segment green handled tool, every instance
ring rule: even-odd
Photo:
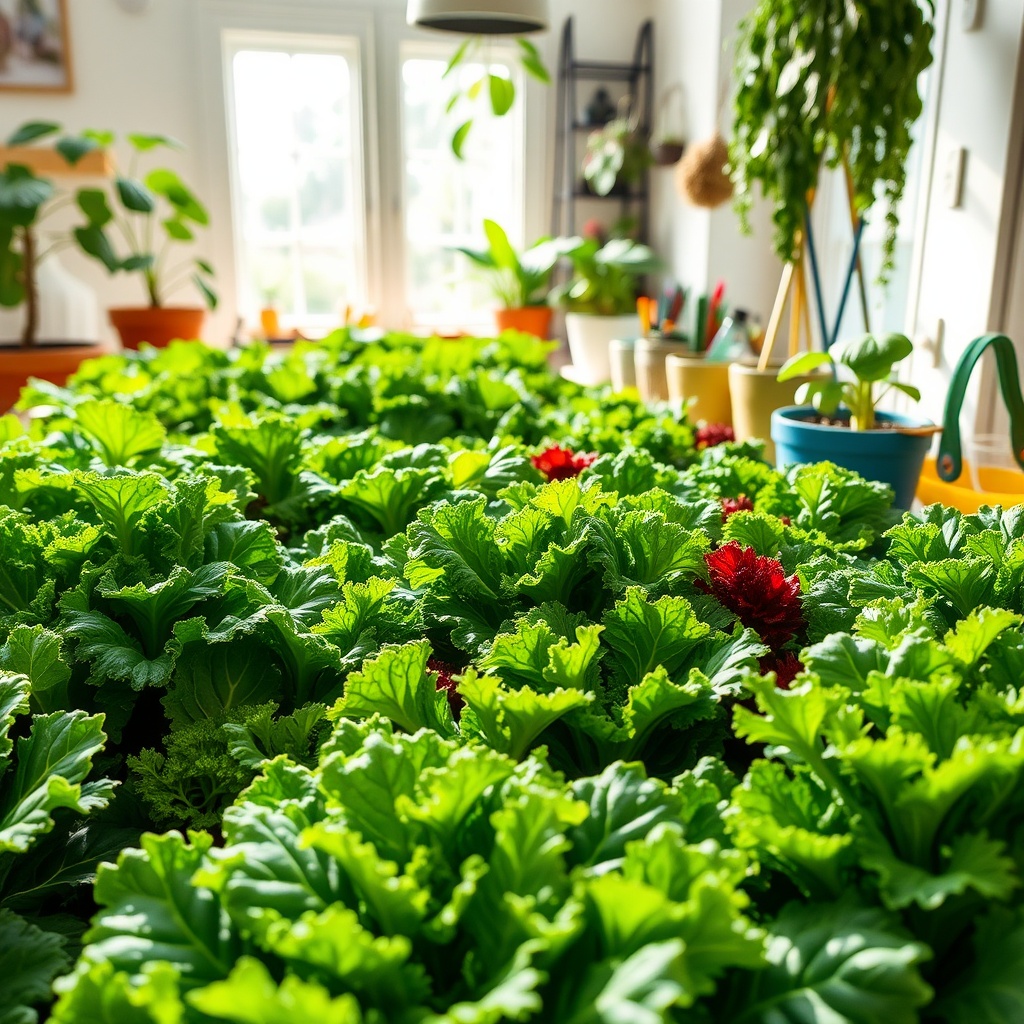
[[[1007,336],[1000,334],[987,334],[977,338],[969,344],[958,362],[952,377],[947,397],[943,421],[943,429],[937,456],[937,472],[940,479],[949,482],[958,479],[962,471],[962,456],[959,423],[960,412],[970,378],[974,368],[986,348],[991,345],[996,359],[999,384],[1010,419],[1010,432],[1013,454],[1019,466],[1024,470],[1024,399],[1021,392],[1016,354],[1012,343]]]

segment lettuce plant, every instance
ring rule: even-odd
[[[403,736],[372,722],[360,727],[342,721],[313,771],[276,759],[224,816],[224,846],[215,848],[203,833],[152,835],[101,868],[95,892],[100,905],[75,972],[61,981],[55,1021],[234,1021],[306,1019],[341,1021],[552,1021],[582,1019],[600,1007],[601,1019],[666,1021],[712,991],[727,968],[757,968],[763,961],[763,932],[746,915],[748,899],[738,887],[747,872],[746,858],[706,834],[706,805],[721,796],[713,783],[687,779],[677,788],[647,779],[640,765],[617,764],[569,787],[539,759],[517,763],[496,751],[454,743],[429,730]]]
[[[105,808],[116,784],[108,779],[91,778],[94,757],[104,748],[103,716],[74,711],[32,716],[27,730],[19,722],[29,711],[30,682],[25,676],[0,673],[0,932],[0,1020],[28,1024],[41,1019],[35,1009],[48,1003],[52,978],[67,968],[68,921],[59,913],[62,901],[91,879],[97,859],[114,854],[122,844],[132,840],[121,830],[96,828],[81,821]]]

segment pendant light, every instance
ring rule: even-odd
[[[548,0],[408,0],[407,21],[409,25],[474,35],[522,34],[546,30],[549,26]]]

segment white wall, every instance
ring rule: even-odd
[[[731,202],[711,211],[690,206],[677,194],[672,171],[654,170],[654,245],[666,256],[679,279],[699,292],[711,289],[720,278],[727,282],[727,298],[731,306],[748,309],[766,323],[772,307],[783,267],[771,251],[770,211],[764,203],[757,202],[751,218],[752,236],[743,235]],[[740,19],[755,5],[753,0],[655,0],[657,95],[677,81],[682,82],[686,101],[686,141],[695,142],[708,138],[718,127],[728,139],[731,107],[728,98],[721,108],[723,90],[731,86],[735,34]]]
[[[6,94],[0,100],[0,136],[28,118],[53,118],[73,129],[88,127],[164,132],[178,137],[188,148],[165,158],[210,202],[213,222],[202,251],[215,253],[224,305],[212,322],[211,338],[226,340],[234,325],[232,268],[230,212],[225,204],[227,168],[210,158],[209,134],[204,128],[221,97],[203,86],[195,58],[200,10],[227,7],[223,0],[160,0],[140,14],[128,14],[113,0],[78,0],[69,4],[76,85],[72,95]],[[939,416],[949,372],[964,344],[987,327],[1003,195],[1015,65],[1024,17],[1024,0],[987,0],[982,30],[965,34],[954,20],[947,35],[936,150],[939,171],[950,147],[961,144],[968,150],[963,206],[955,211],[943,206],[940,172],[927,206],[927,233],[915,330],[930,334],[940,316],[947,324],[942,366],[934,373],[919,355],[913,374],[926,390],[925,412]],[[731,64],[731,51],[724,47],[749,0],[552,0],[553,31],[536,38],[553,72],[557,66],[558,37],[564,17],[573,12],[578,56],[622,61],[631,57],[637,29],[646,17],[655,17],[656,97],[677,79],[685,86],[688,139],[699,139],[712,132],[718,111],[718,89]],[[685,206],[676,193],[670,172],[655,170],[652,239],[681,280],[700,289],[722,276],[729,280],[731,301],[768,316],[781,268],[770,253],[767,214],[757,215],[755,239],[742,239],[730,205],[711,213]],[[528,159],[534,170],[532,189],[544,193],[532,229],[546,231],[550,205],[554,88],[540,91],[549,129],[528,139]],[[71,269],[96,289],[104,305],[141,301],[140,283],[123,275],[111,280],[98,265],[72,252],[62,257]],[[393,13],[404,8],[403,0],[304,0],[303,6],[337,10],[339,6]],[[251,0],[252,8],[289,9],[284,0]],[[0,314],[0,333],[11,336],[10,313]]]
[[[201,103],[196,76],[189,57],[194,48],[189,2],[153,3],[144,14],[127,14],[112,0],[79,0],[68,4],[75,88],[71,95],[4,94],[0,102],[0,137],[7,137],[16,126],[29,119],[51,119],[75,130],[88,128],[165,133],[186,143],[187,151],[161,156],[162,165],[171,166],[202,195],[208,195],[202,137],[196,126]],[[66,266],[97,290],[104,305],[141,304],[146,300],[139,280],[122,275],[112,280],[100,266],[76,253],[61,256]],[[4,311],[0,324],[0,335],[12,336],[21,313]],[[183,304],[194,304],[199,298],[185,289],[175,298]],[[216,221],[218,210],[210,211]]]
[[[127,13],[113,0],[74,0],[69,6],[76,89],[72,95],[9,94],[0,99],[0,138],[27,119],[53,119],[75,130],[89,127],[170,134],[185,144],[185,152],[160,155],[160,160],[175,168],[210,206],[212,225],[199,244],[201,252],[213,256],[223,303],[208,325],[208,338],[223,344],[235,327],[231,216],[226,162],[221,154],[222,146],[209,125],[223,122],[220,82],[203,69],[201,57],[216,41],[202,38],[202,27],[216,20],[208,15],[227,10],[249,10],[254,17],[287,16],[300,9],[312,18],[320,8],[329,20],[345,10],[373,14],[378,53],[387,36],[399,29],[406,0],[257,0],[153,0],[142,13]],[[578,55],[591,59],[630,60],[637,29],[653,13],[655,0],[552,0],[552,31],[534,38],[555,75],[559,35],[564,18],[573,12]],[[532,209],[528,231],[534,237],[547,230],[550,207],[554,87],[535,92],[547,131],[535,132],[527,141]],[[139,282],[124,275],[111,279],[99,265],[72,251],[61,257],[69,269],[95,289],[103,306],[144,302]],[[13,336],[20,321],[20,312],[0,311],[0,336]],[[188,305],[198,298],[185,289],[175,298]],[[385,97],[377,97],[381,116],[389,109]],[[394,196],[383,194],[380,201],[393,204]],[[380,258],[386,276],[387,254]],[[396,155],[384,153],[382,160],[394,160]]]
[[[933,370],[928,352],[915,353],[911,376],[924,393],[920,412],[939,422],[950,374],[965,346],[983,331],[1002,325],[990,322],[997,244],[1007,188],[1020,190],[1021,182],[1005,182],[1016,67],[1024,17],[1024,0],[987,0],[981,29],[965,33],[959,21],[959,4],[952,2],[943,58],[932,188],[927,205],[920,293],[914,320],[915,333],[934,337],[939,318],[946,322],[940,365]],[[967,152],[962,204],[951,210],[942,184],[949,153],[961,145]],[[978,408],[978,379],[974,379],[962,423],[966,429],[977,420],[983,427],[991,410]]]

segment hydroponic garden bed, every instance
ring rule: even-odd
[[[71,391],[35,390],[32,430],[7,417],[0,430],[0,1024],[50,1019],[67,1024],[502,1022],[967,1023],[1024,1021],[1024,786],[1024,593],[1024,516],[1019,509],[965,515],[935,506],[918,518],[891,513],[886,489],[826,464],[778,474],[745,446],[709,444],[669,414],[560,382],[546,371],[543,347],[523,339],[418,343],[395,336],[367,346],[342,336],[271,358],[264,348],[226,354],[191,345],[86,364]]]

